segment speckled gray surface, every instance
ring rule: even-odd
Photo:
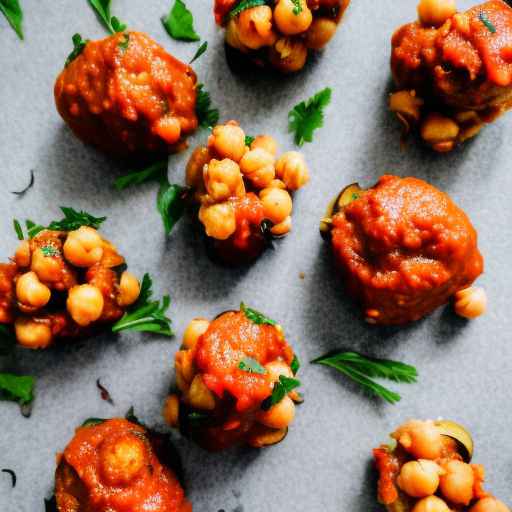
[[[412,143],[406,152],[399,152],[399,128],[387,111],[389,39],[394,27],[416,15],[414,0],[354,0],[332,45],[300,75],[277,81],[255,76],[234,76],[226,65],[221,34],[214,26],[208,0],[188,0],[200,33],[211,45],[196,67],[200,80],[205,82],[224,119],[237,118],[249,133],[267,132],[277,137],[283,150],[294,147],[286,130],[289,107],[328,85],[335,91],[324,127],[304,150],[312,170],[311,184],[296,196],[293,233],[247,270],[229,270],[212,264],[185,220],[166,241],[154,205],[156,188],[151,184],[121,195],[111,190],[112,179],[125,169],[77,141],[54,111],[53,84],[77,31],[90,39],[106,35],[84,0],[57,0],[50,3],[24,0],[26,41],[20,42],[4,20],[0,18],[0,178],[0,258],[6,259],[16,246],[11,218],[30,218],[46,222],[58,215],[58,205],[70,205],[108,216],[103,232],[117,244],[136,273],[152,272],[158,292],[170,291],[176,338],[169,340],[134,334],[102,337],[59,350],[38,353],[18,351],[14,359],[0,364],[38,377],[37,398],[31,419],[22,418],[15,404],[0,402],[0,467],[16,470],[19,484],[11,490],[9,477],[0,475],[0,511],[5,512],[42,512],[43,498],[51,492],[56,452],[64,447],[76,427],[85,417],[123,415],[131,404],[147,423],[162,426],[160,408],[173,374],[172,361],[187,321],[196,315],[212,316],[243,301],[280,319],[304,363],[336,347],[348,347],[409,362],[419,367],[419,384],[397,387],[404,399],[394,407],[364,397],[359,390],[326,369],[305,364],[301,374],[306,400],[286,441],[262,452],[239,450],[212,456],[183,439],[178,442],[186,470],[188,494],[196,512],[324,511],[359,512],[377,511],[369,451],[398,423],[409,417],[448,417],[468,425],[476,440],[476,460],[487,466],[488,488],[510,504],[512,500],[511,391],[512,328],[510,311],[512,239],[510,235],[512,175],[510,171],[512,114],[487,127],[478,138],[451,154],[436,156]],[[488,315],[468,324],[446,310],[440,310],[427,319],[402,329],[375,329],[361,322],[353,305],[341,294],[318,232],[318,220],[333,192],[354,181],[369,185],[385,172],[422,177],[445,190],[467,211],[479,232],[480,247],[486,259],[486,273],[479,281],[487,288],[490,304]],[[114,11],[133,28],[147,32],[177,56],[189,60],[197,46],[170,40],[159,20],[169,7],[170,1],[114,0]],[[170,180],[182,181],[186,153],[170,158]],[[99,376],[112,393],[115,407],[101,401],[94,382]],[[35,171],[36,184],[21,200],[7,192],[25,186],[31,169]],[[204,131],[193,138],[192,144],[207,137]]]

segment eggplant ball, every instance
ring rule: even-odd
[[[113,35],[102,40],[88,42],[82,52],[63,69],[56,81],[54,91],[57,110],[79,139],[111,155],[124,157],[141,156],[148,154],[173,152],[182,148],[187,136],[196,130],[198,122],[195,112],[196,96],[196,77],[191,67],[174,58],[146,34],[138,32],[126,32]]]

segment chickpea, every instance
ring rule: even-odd
[[[292,213],[292,200],[290,194],[285,190],[274,188],[266,188],[260,192],[259,196],[262,202],[265,218],[269,219],[274,224],[279,224],[285,220]]]
[[[192,153],[186,167],[186,183],[188,186],[198,190],[204,190],[203,171],[204,166],[210,162],[211,158],[210,154],[207,148],[199,145]]]
[[[180,405],[178,396],[175,394],[171,394],[173,395],[169,395],[165,401],[162,413],[164,419],[167,424],[172,427],[177,427],[179,424],[179,409]]]
[[[440,477],[440,490],[444,497],[451,502],[455,504],[468,505],[473,497],[473,493],[474,477],[473,470],[470,465],[458,460],[451,460],[441,465],[446,472]]]
[[[291,73],[296,72],[302,69],[306,63],[308,52],[306,45],[300,39],[280,38],[269,51],[269,61],[274,67],[284,73]]]
[[[459,291],[455,295],[455,311],[457,315],[470,319],[473,319],[485,313],[487,308],[487,296],[485,290],[479,287],[470,287]]]
[[[194,318],[188,325],[185,330],[182,341],[182,344],[185,348],[190,349],[194,348],[198,340],[207,330],[210,324],[208,320],[204,318]]]
[[[213,158],[209,164],[204,167],[204,182],[208,193],[211,199],[215,202],[221,202],[233,197],[243,197],[245,194],[245,188],[242,175],[238,163],[226,158],[220,161]]]
[[[273,406],[267,411],[260,411],[257,415],[257,420],[264,425],[276,429],[281,429],[286,427],[291,424],[295,416],[295,405],[293,401],[289,396],[285,396],[280,402]]]
[[[283,236],[290,232],[292,227],[292,220],[291,216],[287,216],[285,220],[278,224],[274,225],[271,229],[271,233],[276,236]]]
[[[274,156],[266,150],[260,148],[256,148],[248,151],[240,161],[240,166],[244,175],[252,184],[256,188],[261,189],[266,187],[273,181],[275,177]]]
[[[234,208],[232,204],[227,202],[206,206],[201,206],[199,213],[199,218],[204,226],[207,235],[219,240],[225,240],[231,236],[236,230],[236,220]]]
[[[41,249],[38,248],[32,253],[31,270],[37,274],[40,280],[44,282],[55,282],[59,281],[62,275],[62,263],[60,259],[52,256],[45,256]]]
[[[281,375],[289,378],[293,378],[293,373],[290,367],[283,361],[279,360],[275,360],[269,363],[264,366],[267,371],[272,382],[278,381]]]
[[[285,186],[284,182],[279,179],[274,179],[268,186],[267,188],[273,188],[286,189],[286,184]]]
[[[420,21],[425,25],[432,26],[440,26],[449,18],[456,14],[457,9],[455,0],[420,0],[417,8]]]
[[[238,37],[240,42],[245,46],[253,50],[256,50],[264,46],[269,46],[273,44],[277,37],[273,30],[272,19],[272,9],[268,6],[257,6],[243,11],[238,18]]]
[[[23,239],[20,243],[16,251],[14,258],[15,262],[17,266],[22,268],[30,266],[31,256],[30,246],[29,241]]]
[[[470,510],[470,512],[510,512],[509,507],[499,500],[493,497],[486,497],[479,500]]]
[[[274,21],[279,31],[285,35],[296,35],[307,31],[311,25],[313,20],[313,15],[307,4],[307,0],[300,0],[300,12],[297,12],[297,4],[292,0],[279,0],[274,10]]]
[[[114,486],[119,486],[129,484],[140,472],[147,464],[148,455],[146,445],[143,439],[131,433],[128,433],[111,440],[104,441],[100,449],[99,458],[102,475],[107,484]]]
[[[423,100],[416,95],[416,91],[403,90],[391,94],[389,98],[389,107],[391,111],[404,116],[406,120],[411,120],[416,122],[420,121],[421,109],[424,103]]]
[[[132,305],[139,298],[140,292],[140,284],[138,279],[134,275],[127,271],[124,271],[121,276],[119,286],[119,293],[117,299],[118,305],[124,307]]]
[[[334,35],[337,29],[337,23],[329,18],[319,17],[314,19],[306,35],[306,47],[317,50],[324,48]]]
[[[16,338],[19,344],[26,348],[35,349],[42,349],[46,348],[51,344],[53,336],[50,326],[46,323],[41,322],[25,317],[18,317],[15,322],[15,330]]]
[[[451,512],[446,502],[436,496],[430,496],[422,499],[417,502],[413,508],[411,512]]]
[[[416,458],[433,460],[438,459],[441,455],[443,444],[442,436],[438,427],[430,420],[425,421],[415,420],[410,420],[400,427],[391,435],[405,450]]]
[[[285,184],[288,190],[297,190],[309,182],[309,172],[303,156],[300,152],[291,151],[283,154],[278,160],[276,166],[276,171],[277,175]]]
[[[100,290],[94,286],[86,284],[77,286],[70,289],[66,305],[69,313],[74,321],[79,325],[84,327],[99,319],[103,311],[104,303],[104,299]]]
[[[198,409],[207,410],[213,410],[215,407],[215,398],[212,393],[209,389],[204,383],[201,375],[196,375],[193,380],[188,391],[187,398],[188,403],[193,407]]]
[[[439,485],[439,476],[443,471],[439,465],[432,461],[424,459],[420,459],[416,461],[411,461],[404,464],[397,479],[397,483],[401,490],[412,497],[420,498],[429,496],[435,493]]]
[[[16,294],[19,301],[23,304],[37,309],[45,306],[49,301],[51,297],[51,292],[49,288],[40,282],[36,272],[30,271],[20,276],[16,283]]]
[[[225,36],[226,43],[230,46],[238,50],[244,52],[248,50],[243,44],[240,39],[239,20],[235,19],[231,19],[228,23],[226,27]]]
[[[219,125],[214,128],[208,142],[208,148],[212,150],[214,154],[221,158],[228,158],[238,163],[245,153],[245,133],[236,123],[231,122],[224,125]]]
[[[448,117],[435,113],[430,113],[423,122],[420,128],[420,133],[422,138],[427,144],[431,145],[433,149],[439,152],[446,152],[452,150],[455,145],[456,140],[460,130],[459,125],[454,121]]]
[[[190,350],[179,350],[175,356],[175,363],[176,373],[181,375],[186,382],[189,383],[193,380],[196,374],[196,370],[193,357],[193,352]]]
[[[277,154],[277,143],[274,138],[268,135],[257,135],[249,148],[253,150],[258,149],[262,149],[274,156]]]
[[[78,267],[89,267],[100,261],[103,255],[103,241],[101,237],[95,229],[88,226],[82,226],[77,230],[69,232],[63,247],[64,256],[69,262]]]

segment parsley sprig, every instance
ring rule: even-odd
[[[22,27],[23,13],[22,9],[18,0],[0,0],[0,10],[4,15],[9,23],[16,33],[20,39],[24,38]]]
[[[206,128],[210,128],[216,125],[219,120],[219,110],[215,108],[212,108],[212,104],[210,95],[204,88],[204,84],[198,84],[196,88],[196,113],[200,126]]]
[[[410,365],[396,361],[384,359],[370,358],[354,352],[341,352],[335,354],[321,357],[312,361],[312,363],[321,364],[335,369],[363,387],[368,392],[373,395],[377,396],[392,404],[400,401],[401,397],[399,394],[379,384],[372,379],[377,378],[385,379],[403,383],[413,383],[417,381],[418,374],[416,368]]]
[[[128,310],[120,320],[113,325],[112,332],[119,332],[129,330],[140,332],[150,332],[167,336],[172,336],[171,321],[165,314],[170,304],[170,297],[166,294],[161,301],[155,300],[151,300],[152,294],[152,281],[149,275],[145,274],[142,281],[140,294],[137,302],[131,307]]]
[[[175,39],[186,41],[199,41],[200,37],[194,29],[194,22],[193,15],[186,5],[183,0],[175,0],[174,4],[167,16],[162,18],[163,25],[170,36]]]
[[[31,404],[34,398],[35,377],[29,376],[20,376],[9,373],[0,373],[0,398],[6,400],[18,402],[22,409],[22,410]]]
[[[286,395],[301,385],[300,381],[296,379],[280,375],[279,377],[279,381],[275,382],[271,396],[265,399],[261,404],[261,408],[266,411],[283,400]]]
[[[273,326],[277,325],[277,322],[265,316],[265,315],[258,311],[248,307],[242,302],[240,305],[240,311],[242,311],[249,320],[256,324],[260,325],[265,324]]]
[[[100,20],[111,34],[122,32],[127,28],[126,24],[122,23],[117,17],[111,15],[111,0],[88,0],[89,4],[93,8],[97,15]]]
[[[82,53],[86,46],[89,42],[89,40],[83,40],[80,34],[77,33],[73,35],[72,40],[74,47],[72,51],[68,56],[65,62],[65,68],[73,61]]]
[[[288,113],[289,125],[289,131],[293,133],[295,142],[298,146],[302,146],[306,142],[312,142],[313,138],[313,134],[315,130],[323,126],[324,116],[324,109],[330,103],[332,94],[331,88],[325,88],[307,100],[299,103]]]

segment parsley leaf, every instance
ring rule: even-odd
[[[245,145],[248,146],[249,146],[254,142],[255,138],[255,137],[247,135],[245,137]]]
[[[267,373],[267,370],[256,360],[250,357],[245,357],[240,360],[238,367],[241,370],[250,373],[254,373],[263,375]]]
[[[114,324],[112,328],[112,332],[118,332],[126,330],[130,330],[140,332],[150,332],[172,337],[171,320],[165,314],[170,304],[170,297],[167,295],[163,297],[162,301],[151,301],[152,291],[152,281],[149,275],[145,274],[142,281],[140,294],[137,302],[132,306],[128,310],[119,321]]]
[[[77,33],[73,35],[72,40],[74,47],[72,51],[68,56],[65,62],[65,68],[80,55],[83,51],[85,47],[89,42],[89,40],[83,40],[80,34]]]
[[[200,41],[200,36],[195,32],[194,25],[193,15],[182,0],[175,0],[175,2],[167,17],[162,18],[162,22],[166,30],[171,37],[178,40],[189,41]]]
[[[496,33],[496,28],[488,18],[486,14],[482,11],[480,11],[478,16],[480,20],[486,27],[491,33]]]
[[[296,379],[280,375],[279,377],[279,381],[275,382],[271,396],[265,399],[261,404],[261,408],[266,411],[270,409],[273,406],[277,404],[289,393],[301,385],[300,381]]]
[[[400,395],[380,385],[372,379],[377,378],[392,380],[396,382],[413,383],[417,381],[418,374],[416,368],[407,364],[395,361],[384,359],[369,358],[357,353],[351,352],[341,352],[333,355],[323,356],[311,362],[331,367],[342,373],[360,385],[368,392],[383,399],[392,404],[396,403],[401,399]]]
[[[8,373],[0,373],[0,395],[3,399],[17,402],[22,406],[30,405],[34,398],[33,390],[34,392],[35,379],[31,376],[19,376]]]
[[[157,197],[157,208],[162,218],[166,234],[169,235],[175,225],[182,216],[185,210],[185,204],[186,194],[188,189],[176,184],[170,184],[166,178],[161,182]]]
[[[229,13],[227,17],[228,19],[232,19],[237,16],[242,12],[248,9],[259,6],[266,5],[268,1],[264,0],[243,0],[237,4]]]
[[[121,23],[117,17],[111,15],[110,6],[112,0],[88,0],[89,4],[95,11],[97,15],[100,20],[109,31],[113,34],[119,32],[123,32],[126,28],[126,24]]]
[[[295,353],[290,367],[294,375],[296,375],[300,368],[300,362],[296,354]]]
[[[13,28],[20,39],[23,40],[24,37],[22,28],[23,14],[21,7],[18,0],[0,0],[0,10],[4,15],[11,26]]]
[[[162,160],[151,165],[143,170],[131,172],[116,179],[114,183],[115,188],[120,191],[132,185],[138,185],[151,180],[159,180],[163,174],[167,172],[168,163],[167,160]]]
[[[288,113],[289,125],[289,131],[294,133],[295,142],[298,146],[302,146],[306,142],[312,142],[313,138],[313,132],[317,129],[323,126],[324,114],[324,108],[331,102],[332,89],[326,88],[307,100],[299,103]]]
[[[200,46],[196,52],[194,56],[190,61],[189,64],[191,64],[201,57],[207,50],[208,46],[208,42],[206,41],[204,41]]]
[[[215,108],[211,108],[211,101],[210,94],[204,90],[204,84],[198,84],[196,88],[197,95],[196,98],[196,114],[198,118],[200,126],[207,128],[215,126],[219,120],[219,110]]]
[[[240,306],[240,310],[244,313],[246,317],[254,323],[260,325],[265,324],[273,326],[277,325],[277,322],[267,317],[261,313],[251,308],[249,308],[242,302]]]

